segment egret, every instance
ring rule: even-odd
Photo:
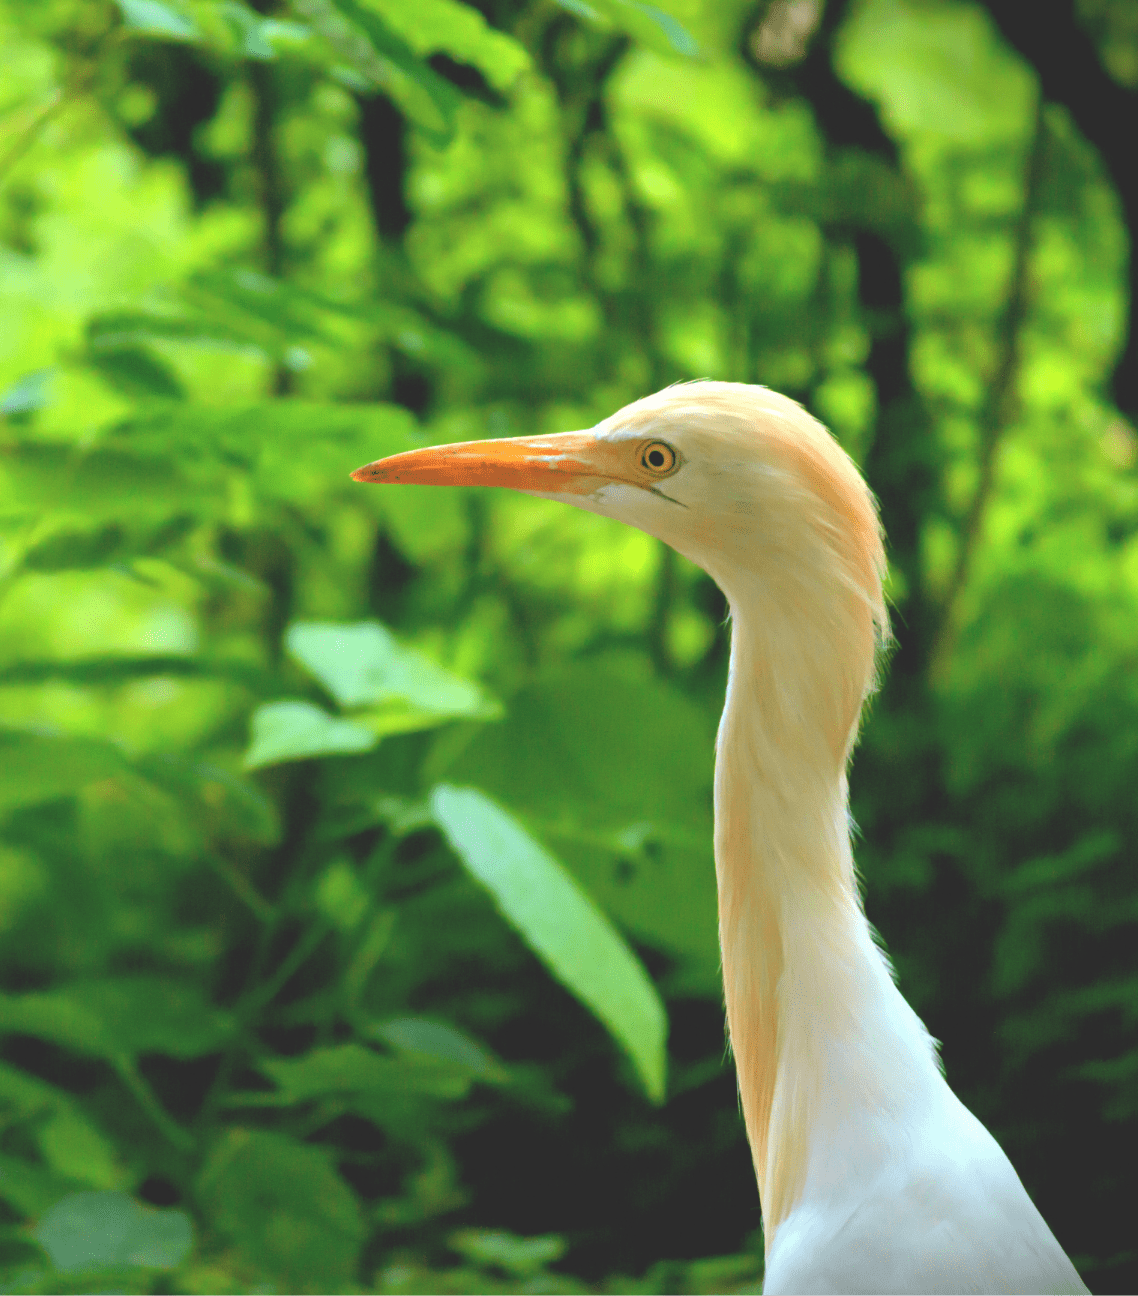
[[[792,400],[760,386],[707,381],[677,385],[632,403],[588,431],[450,444],[391,455],[351,474],[359,482],[508,487],[620,520],[657,537],[703,568],[723,590],[731,610],[732,638],[726,700],[716,742],[714,851],[727,1023],[761,1200],[766,1252],[765,1293],[1054,1293],[1087,1291],[995,1139],[949,1088],[927,1029],[899,991],[864,913],[852,857],[847,767],[889,630],[883,591],[885,549],[875,501],[855,465],[823,426]]]

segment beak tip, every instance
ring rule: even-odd
[[[359,482],[368,482],[376,480],[371,470],[371,465],[366,465],[353,471],[350,475],[353,480]]]

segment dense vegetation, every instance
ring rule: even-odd
[[[1138,351],[1127,235],[1137,220],[1138,5],[1132,0],[665,0],[659,8],[634,0],[0,0],[0,1289],[11,1291],[755,1291],[762,1253],[758,1203],[723,1038],[710,847],[710,777],[728,645],[722,596],[705,576],[639,533],[545,502],[499,492],[367,489],[347,479],[358,464],[418,443],[584,427],[666,382],[704,376],[763,382],[806,402],[852,451],[883,503],[898,644],[853,770],[866,904],[961,1096],[993,1130],[1093,1290],[1138,1288],[1131,1182],[1138,1155],[1138,802]]]

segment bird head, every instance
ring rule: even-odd
[[[591,429],[548,435],[465,442],[407,451],[363,466],[351,474],[356,481],[399,484],[500,486],[556,500],[633,525],[669,544],[709,573],[728,597],[736,627],[735,646],[750,659],[739,663],[739,678],[767,679],[765,714],[785,732],[819,736],[830,760],[844,767],[856,737],[863,702],[876,685],[878,650],[888,641],[888,620],[883,596],[884,548],[874,500],[854,463],[822,425],[792,400],[759,385],[706,381],[675,385],[626,406]]]
[[[862,605],[881,636],[886,623],[881,589],[885,556],[874,501],[854,464],[824,427],[792,400],[759,385],[706,381],[676,385],[628,405],[591,429],[549,435],[458,443],[404,452],[363,466],[351,474],[357,482],[501,486],[556,500],[625,522],[661,539],[711,573],[735,605],[758,582],[805,608],[813,594],[824,601],[850,597]]]

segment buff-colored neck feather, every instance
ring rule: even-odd
[[[768,1251],[779,1225],[806,1190],[812,1153],[830,1153],[817,1142],[866,1121],[886,1120],[895,1103],[898,1067],[925,1081],[935,1073],[934,1053],[924,1029],[897,991],[861,908],[851,850],[846,771],[865,700],[874,686],[877,651],[888,633],[881,586],[883,555],[872,499],[851,463],[827,436],[825,469],[841,488],[821,492],[809,478],[813,464],[791,466],[798,481],[807,480],[814,509],[802,524],[801,495],[791,502],[800,522],[794,562],[763,563],[761,547],[752,571],[721,580],[732,606],[733,642],[727,700],[717,742],[715,847],[725,996],[742,1106],[759,1184]]]

